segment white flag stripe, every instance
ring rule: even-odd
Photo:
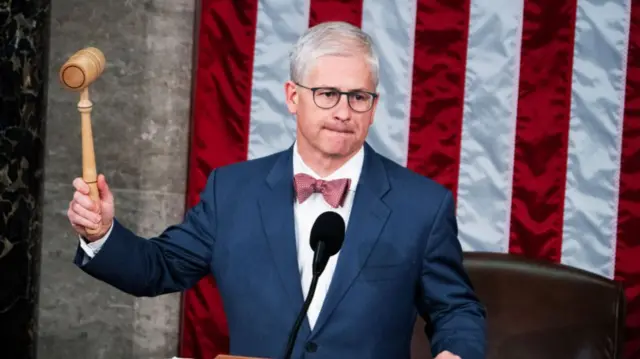
[[[571,108],[563,230],[562,263],[590,271],[611,278],[614,274],[619,187],[619,172],[623,116],[627,49],[630,21],[630,0],[611,1],[604,4],[598,0],[579,0],[576,23]]]
[[[376,116],[367,140],[376,151],[403,166],[407,164],[412,82],[413,54],[417,0],[396,0],[393,7],[387,2],[376,0],[363,0],[363,10],[362,29],[372,36],[377,49],[380,60],[380,83],[378,88],[381,98],[376,111]]]
[[[284,82],[289,79],[289,64],[288,55],[291,48],[301,34],[308,28],[309,18],[309,0],[291,0],[284,2],[280,0],[259,0],[258,5],[257,22],[253,71],[250,127],[249,138],[248,159],[265,156],[287,148],[293,143],[295,135],[295,119],[287,110],[284,104]]]
[[[482,251],[507,252],[509,248],[510,217],[518,89],[523,10],[524,1],[504,0],[472,0],[470,17],[461,147],[457,210],[460,230],[460,240],[465,251]]]

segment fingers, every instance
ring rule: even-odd
[[[97,178],[97,185],[99,193],[100,200],[105,201],[109,203],[113,203],[113,196],[107,183],[104,175],[100,174]],[[79,192],[84,195],[90,195],[90,190],[89,185],[80,177],[74,179],[73,183],[73,187]]]
[[[97,205],[91,198],[88,194],[84,194],[77,190],[74,194],[73,198],[73,202],[77,204],[87,210],[90,211],[97,213],[99,212],[99,208]]]
[[[68,216],[71,223],[74,227],[80,227],[92,229],[97,229],[100,227],[101,217],[99,213],[100,206],[93,201],[89,195],[89,187],[82,178],[77,178],[73,181],[73,185],[76,189],[73,196],[73,200],[69,203]]]
[[[72,201],[70,201],[67,213],[68,218],[72,226],[77,233],[87,238],[91,237],[95,237],[95,233],[88,237],[87,230],[91,229],[100,230],[108,227],[113,220],[114,211],[113,207],[114,200],[104,175],[100,174],[97,178],[96,186],[100,197],[94,201],[91,194],[95,188],[92,190],[85,180],[81,177],[73,179],[73,186],[75,190]]]
[[[97,180],[97,184],[100,195],[101,200],[109,203],[113,203],[113,197],[105,178],[102,174],[98,176]]]
[[[90,191],[89,187],[85,181],[82,178],[78,177],[73,180],[73,187],[82,194],[89,195]]]
[[[75,227],[80,227],[92,229],[98,229],[100,226],[100,221],[99,216],[95,213],[88,210],[81,205],[74,199],[70,202],[68,212],[68,217],[71,224]],[[94,221],[96,216],[98,216],[98,221]]]
[[[101,220],[101,216],[99,212],[97,207],[91,199],[79,194],[79,199],[77,200],[74,198],[70,205],[73,212],[80,216],[89,220],[95,223],[99,223]],[[87,198],[90,203],[87,207],[86,203]]]

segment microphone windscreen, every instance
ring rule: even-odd
[[[318,243],[322,240],[325,244],[326,253],[329,257],[334,255],[341,249],[345,236],[345,223],[341,215],[332,211],[327,211],[318,216],[312,228],[310,236],[310,245],[312,250],[316,251]]]

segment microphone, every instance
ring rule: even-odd
[[[290,359],[296,338],[303,320],[307,313],[312,299],[314,295],[318,280],[327,265],[329,258],[337,253],[340,249],[344,241],[345,233],[345,223],[342,217],[337,213],[332,211],[328,211],[321,214],[315,221],[310,234],[310,245],[314,253],[312,272],[313,273],[309,291],[302,308],[289,335],[285,357],[285,359]]]

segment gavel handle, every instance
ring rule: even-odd
[[[95,155],[92,131],[91,119],[92,103],[89,98],[88,88],[84,88],[81,93],[79,102],[78,103],[78,109],[81,115],[82,156],[83,170],[83,180],[89,185],[90,191],[90,196],[99,209],[101,208],[100,204],[100,199],[97,184],[97,176]],[[99,229],[95,230],[94,229],[86,228],[87,234],[94,234],[100,231]]]

